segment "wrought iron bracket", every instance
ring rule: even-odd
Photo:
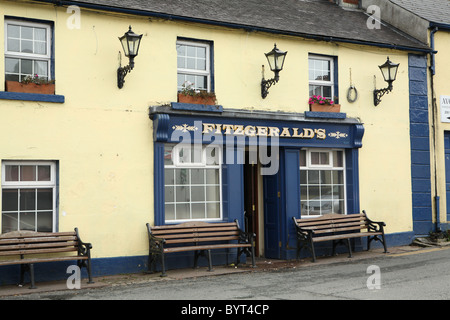
[[[389,86],[389,87],[382,89],[374,90],[374,105],[377,106],[381,101],[381,97],[388,93],[392,91],[392,86]]]
[[[266,80],[263,78],[261,82],[261,95],[263,99],[267,97],[268,93],[269,93],[268,90],[270,87],[278,82],[278,79],[274,78],[267,80]]]
[[[129,65],[128,65],[124,67],[119,67],[117,71],[118,87],[120,90],[123,86],[125,81],[124,79],[127,74],[133,69],[133,67]]]

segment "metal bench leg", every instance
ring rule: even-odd
[[[208,263],[209,267],[208,271],[213,271],[212,264],[211,254],[211,250],[208,249],[207,252]]]
[[[30,289],[36,289],[35,283],[34,272],[34,264],[30,264],[29,266],[29,270],[30,274],[31,284]]]
[[[316,259],[314,245],[312,239],[310,239],[309,242],[311,250],[312,256],[312,261],[315,262],[316,262]]]
[[[161,277],[165,277],[167,276],[165,268],[165,258],[164,253],[162,253],[160,254],[161,260],[161,266],[162,270]]]
[[[91,284],[95,282],[92,279],[91,261],[90,259],[87,260],[87,264],[88,280],[89,278],[88,284]]]
[[[347,243],[349,254],[349,258],[352,258],[352,254],[351,245],[350,239],[347,239]]]

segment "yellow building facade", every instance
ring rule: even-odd
[[[59,6],[47,1],[14,1],[0,0],[0,33],[6,39],[0,42],[3,62],[0,66],[0,156],[2,163],[2,213],[0,222],[2,233],[18,230],[69,231],[78,226],[82,240],[92,243],[93,275],[140,271],[147,268],[148,242],[145,224],[158,225],[189,220],[224,221],[237,219],[245,226],[247,206],[248,173],[256,172],[255,202],[249,205],[258,207],[253,218],[253,230],[258,236],[258,255],[286,259],[292,258],[295,251],[291,216],[323,215],[334,209],[346,215],[365,210],[372,220],[385,222],[388,246],[409,243],[413,237],[414,177],[411,172],[414,165],[411,119],[411,66],[420,68],[430,50],[427,46],[401,38],[398,45],[358,39],[320,36],[199,18],[110,6],[99,1],[83,3],[64,1]],[[224,141],[220,146],[220,160],[216,166],[197,168],[186,166],[180,172],[175,157],[173,134],[195,126],[197,120],[201,124],[194,131],[217,131],[226,139],[226,125],[249,127],[246,137],[273,138],[280,150],[279,170],[271,176],[262,176],[263,160],[256,159],[257,171],[252,171],[243,162],[227,163],[225,159],[232,149],[244,160],[250,145],[227,147]],[[184,70],[180,69],[181,51],[193,47],[206,48],[207,55],[195,54],[186,57],[209,66],[208,74],[194,73],[200,79],[206,79],[217,100],[215,110],[177,102],[177,95]],[[165,181],[170,174],[192,174],[190,188],[194,192],[194,170],[213,172],[216,182],[204,182],[205,196],[197,204],[202,208],[195,212],[192,197],[187,219],[183,210],[179,185]],[[123,88],[118,89],[116,69],[129,63],[118,40],[130,26],[136,34],[143,35],[134,69],[126,75]],[[9,92],[5,82],[37,73],[55,81],[54,95]],[[274,43],[287,53],[280,80],[270,88],[266,98],[261,97],[261,79],[273,77],[264,54],[273,48]],[[340,113],[316,113],[309,110],[308,99],[313,91],[320,88],[330,90],[341,106]],[[400,65],[392,92],[383,96],[379,105],[374,107],[374,90],[387,87],[379,68],[388,59]],[[341,177],[328,184],[304,183],[304,173]],[[439,74],[435,82],[436,92],[444,96],[448,75]],[[321,5],[331,12],[357,14],[325,1]],[[437,51],[448,43],[448,33],[436,35]],[[12,268],[0,270],[2,281],[7,282]],[[277,219],[275,233],[266,225],[273,216]],[[269,195],[279,199],[275,209],[267,204]],[[445,57],[437,55],[436,65],[445,64]],[[326,160],[314,167],[315,156]],[[269,184],[280,186],[270,195]],[[438,130],[447,130],[447,124],[439,123]],[[319,82],[313,75],[315,71],[322,73]],[[444,183],[441,179],[438,184],[443,193]],[[422,94],[428,104],[428,91]],[[65,270],[54,277],[65,277]],[[327,191],[332,200],[323,198]],[[308,130],[316,133],[308,137]]]

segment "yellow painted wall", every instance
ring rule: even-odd
[[[448,62],[448,58],[450,54],[450,32],[446,31],[440,31],[435,34],[435,49],[437,52],[435,59],[436,72],[434,78],[434,96],[436,99],[436,104],[437,108],[435,112],[436,118],[436,164],[437,194],[440,198],[440,222],[447,222],[447,206],[446,187],[445,166],[444,133],[446,131],[450,131],[450,123],[445,123],[441,122],[441,103],[440,99],[441,95],[450,96],[450,67]]]
[[[348,116],[360,119],[365,128],[363,147],[360,151],[360,204],[372,219],[386,221],[388,233],[412,231],[408,83],[408,53],[347,44],[337,44],[199,25],[91,11],[81,9],[81,29],[68,29],[66,23],[70,16],[65,8],[24,2],[0,1],[0,34],[4,34],[4,15],[55,21],[55,54],[56,94],[65,95],[65,104],[54,103],[0,100],[0,160],[59,160],[59,227],[61,231],[79,227],[83,240],[94,243],[93,257],[135,256],[147,254],[145,222],[153,223],[153,123],[148,117],[148,106],[167,104],[176,100],[176,38],[181,37],[214,40],[215,85],[218,103],[227,108],[297,112],[308,111],[308,53],[336,55],[339,61],[339,93],[342,112],[346,112]],[[130,23],[135,33],[144,34],[135,68],[127,77],[123,90],[117,88],[116,75],[121,48],[118,37],[128,30]],[[280,74],[280,82],[271,88],[268,97],[263,100],[260,95],[261,65],[266,64],[266,78],[273,77],[263,53],[271,50],[275,41],[281,50],[288,51],[284,70]],[[389,56],[392,61],[400,63],[399,73],[392,93],[384,96],[379,107],[373,107],[374,74],[377,89],[387,87],[378,68]],[[352,104],[345,100],[349,84],[355,85],[359,94],[358,100]],[[4,82],[4,64],[0,63],[0,92]],[[4,52],[4,43],[0,40],[0,52]],[[122,56],[122,66],[129,62]]]

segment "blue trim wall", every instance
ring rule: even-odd
[[[409,107],[410,119],[411,162],[412,194],[412,205],[413,227],[415,235],[426,235],[433,230],[432,214],[431,175],[430,152],[430,138],[428,104],[427,69],[427,57],[422,55],[409,54],[409,63],[408,67],[409,75],[409,89],[410,103]]]

